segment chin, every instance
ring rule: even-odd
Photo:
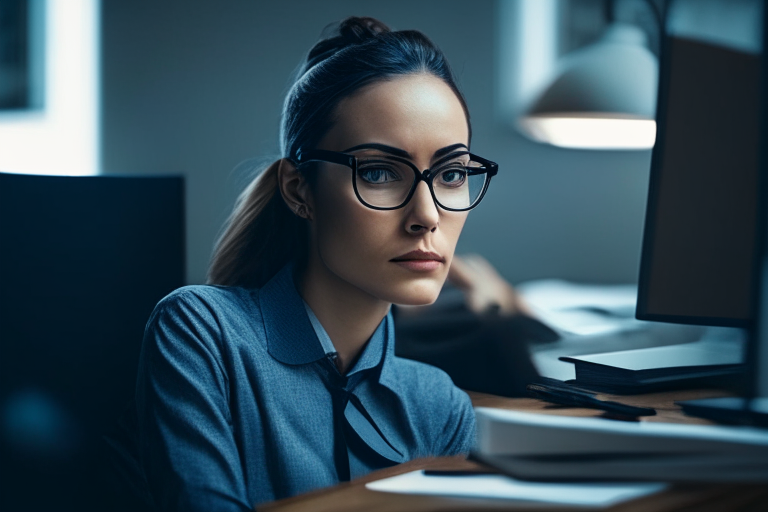
[[[399,305],[420,306],[433,304],[437,299],[442,287],[444,280],[433,280],[418,280],[421,282],[415,282],[403,283],[393,289],[388,290],[385,297],[381,297],[388,302]]]

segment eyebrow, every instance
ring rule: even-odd
[[[384,144],[376,143],[367,143],[365,144],[361,144],[345,150],[342,152],[350,152],[362,149],[376,149],[402,158],[413,159],[410,153],[404,150]],[[432,157],[434,159],[439,158],[457,149],[462,148],[468,150],[468,148],[465,144],[459,143],[457,144],[453,144],[437,150]]]

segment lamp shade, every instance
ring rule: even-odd
[[[655,141],[655,110],[658,81],[658,61],[646,45],[646,36],[639,28],[632,25],[615,23],[611,25],[597,42],[564,58],[556,78],[519,122],[521,130],[532,139],[562,147],[597,149],[644,149],[652,147]]]

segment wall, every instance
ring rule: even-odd
[[[500,163],[500,171],[482,205],[470,214],[458,251],[484,253],[512,282],[541,277],[554,277],[597,282],[629,282],[636,281],[651,152],[593,152],[557,149],[529,142],[495,116],[497,61],[497,1],[488,0],[387,0],[282,1],[134,0],[128,2],[106,1],[102,8],[102,68],[103,72],[102,135],[102,169],[105,174],[151,174],[182,173],[187,177],[188,283],[203,282],[214,239],[250,175],[247,162],[254,159],[266,162],[276,157],[280,109],[292,73],[326,24],[352,14],[375,16],[397,29],[415,28],[424,31],[444,50],[466,95],[472,115],[474,135],[472,151]]]

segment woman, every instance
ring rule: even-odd
[[[338,35],[316,44],[285,101],[281,132],[282,158],[270,166],[243,193],[216,248],[209,274],[209,285],[183,287],[161,300],[148,322],[141,356],[136,394],[137,461],[154,505],[161,509],[200,510],[248,510],[256,504],[327,486],[418,457],[468,453],[474,438],[474,414],[468,397],[439,369],[394,356],[394,331],[389,311],[392,304],[420,305],[434,302],[445,280],[468,211],[479,203],[497,166],[469,153],[470,129],[466,104],[440,51],[418,31],[393,32],[372,18],[349,18],[340,23]]]

